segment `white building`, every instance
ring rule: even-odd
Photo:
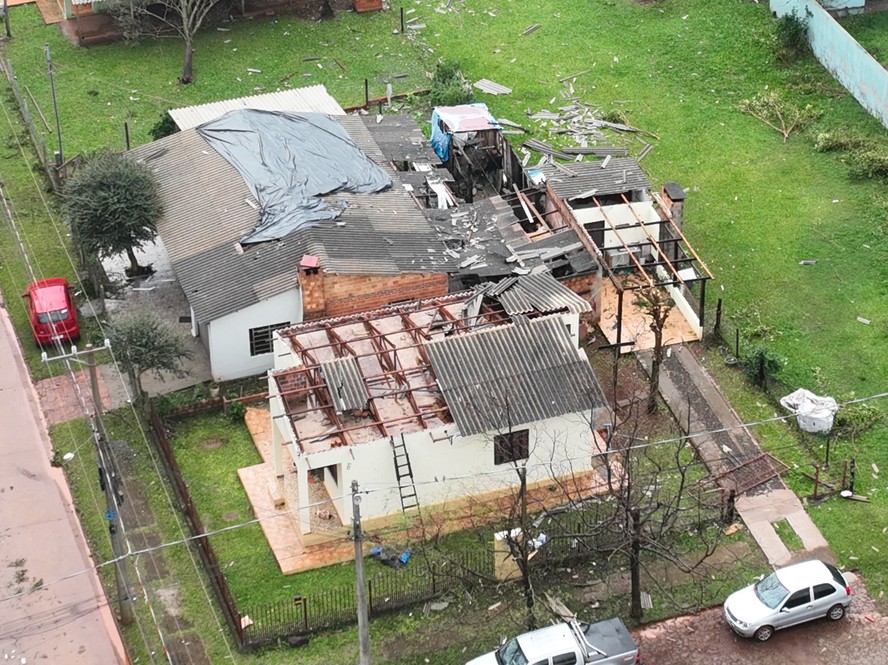
[[[276,332],[274,370],[268,374],[276,473],[283,475],[284,446],[294,463],[300,506],[309,506],[309,475],[322,483],[343,523],[351,516],[351,481],[357,481],[364,494],[360,509],[365,520],[391,516],[418,506],[428,507],[507,490],[518,482],[513,463],[526,466],[529,485],[562,477],[578,477],[592,468],[593,456],[602,449],[595,430],[608,418],[604,396],[579,342],[580,317],[592,310],[589,304],[546,273],[481,285],[472,291],[334,319],[319,320]],[[309,510],[299,512],[302,534],[312,531]]]

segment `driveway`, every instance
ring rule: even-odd
[[[882,665],[888,662],[888,618],[877,613],[863,583],[859,580],[852,582],[855,598],[850,616],[838,622],[820,620],[777,632],[769,642],[761,643],[737,637],[722,620],[720,607],[696,615],[667,620],[634,632],[646,665]]]

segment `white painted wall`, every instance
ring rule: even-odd
[[[256,304],[213,321],[207,325],[206,343],[210,358],[212,376],[215,381],[222,381],[260,374],[272,368],[274,356],[272,352],[257,356],[250,356],[249,329],[284,322],[293,324],[301,322],[303,314],[301,289],[295,288]]]
[[[467,437],[458,436],[456,424],[446,428],[411,433],[404,437],[411,463],[420,507],[427,507],[470,496],[517,486],[517,475],[511,464],[495,465],[493,443],[495,432]],[[356,479],[362,492],[361,513],[365,519],[394,515],[402,512],[394,465],[392,446],[388,438],[371,442],[338,448],[308,455],[296,455],[295,463],[301,477],[308,470],[338,465],[338,488],[328,481],[327,489],[335,503],[340,518],[347,522],[351,514],[350,485]],[[577,413],[513,428],[513,430],[530,429],[530,454],[527,477],[530,483],[584,472],[591,468],[592,454],[598,450],[594,444],[587,413]],[[309,522],[306,518],[302,523],[303,531],[307,532]]]

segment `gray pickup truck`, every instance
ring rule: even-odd
[[[467,665],[641,665],[640,651],[620,618],[613,618],[608,620],[592,624],[574,620],[559,623],[520,635],[506,642],[497,650],[471,660]]]

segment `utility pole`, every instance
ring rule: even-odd
[[[62,143],[62,139],[60,127],[60,121],[57,101],[54,82],[54,72],[49,45],[47,42],[44,47],[45,58],[47,62],[49,79],[55,119],[56,130],[58,141],[58,156],[56,162],[57,167],[64,163]]]
[[[112,467],[108,438],[103,419],[103,410],[99,388],[97,366],[92,357],[97,353],[111,346],[106,339],[104,347],[95,348],[88,344],[84,350],[80,351],[73,345],[70,353],[49,358],[45,351],[42,355],[43,362],[62,360],[67,361],[73,360],[87,366],[89,371],[91,391],[94,408],[94,418],[95,426],[94,437],[97,451],[99,479],[100,486],[105,495],[106,503],[105,516],[109,523],[109,531],[113,555],[115,559],[115,573],[119,611],[120,623],[126,627],[134,622],[133,600],[129,590],[124,560],[125,551],[120,524],[119,508],[123,497],[118,495],[118,478]],[[82,356],[88,360],[81,360]]]
[[[363,552],[362,546],[363,538],[361,527],[360,505],[361,497],[358,493],[358,482],[354,479],[351,483],[353,511],[353,537],[355,545],[356,581],[357,616],[358,620],[360,665],[370,665],[370,641],[367,597],[365,579]]]

